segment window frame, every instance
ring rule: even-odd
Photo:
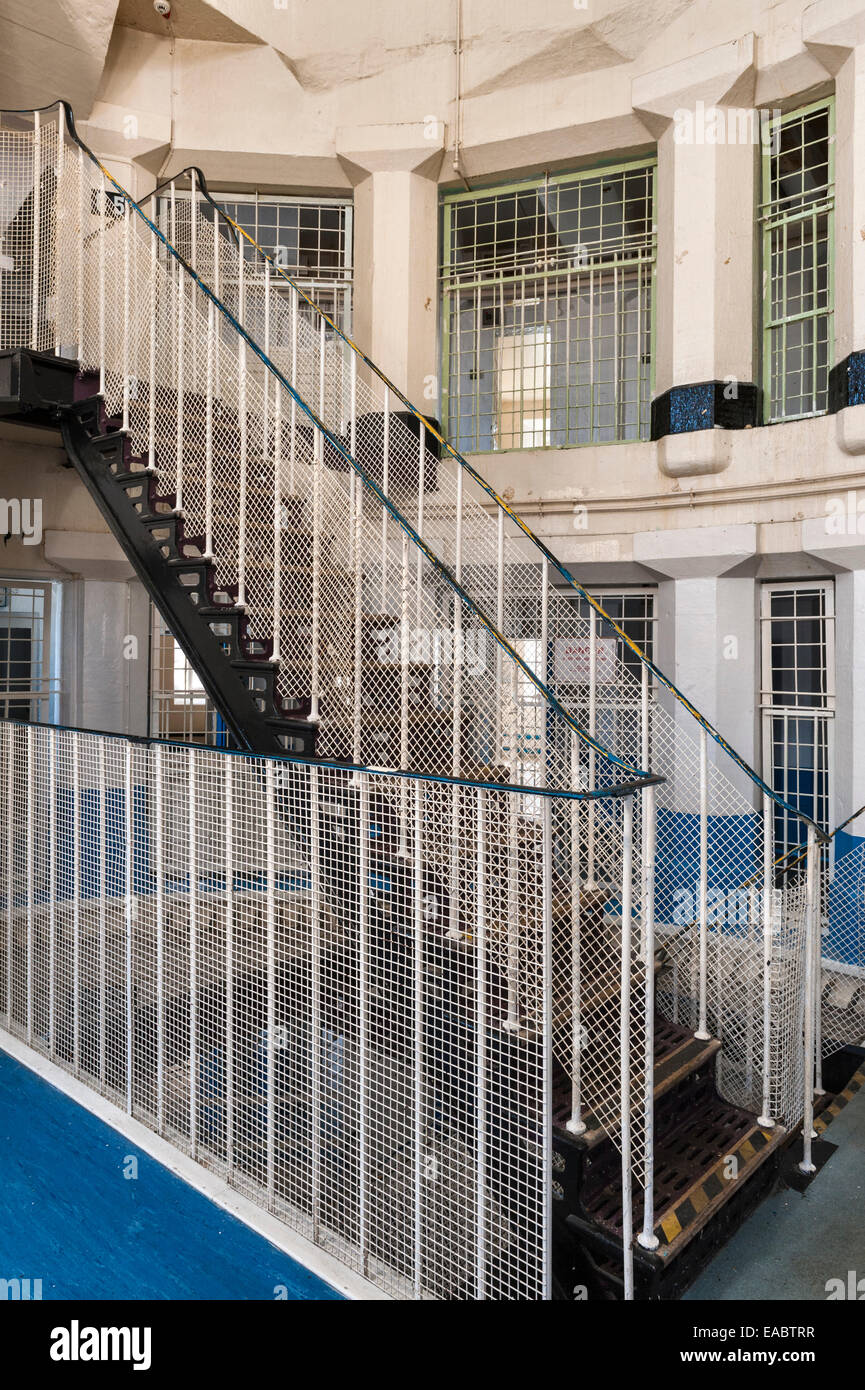
[[[790,323],[810,319],[815,325],[820,318],[827,318],[827,376],[833,365],[835,301],[835,99],[834,94],[783,113],[769,121],[768,136],[762,143],[759,217],[762,283],[760,341],[763,423],[768,425],[818,417],[828,413],[828,408],[815,408],[794,414],[777,413],[772,393],[772,333]],[[772,234],[780,226],[787,226],[824,213],[827,218],[827,307],[825,311],[813,310],[790,316],[785,313],[776,320],[772,314]],[[828,113],[828,178],[825,195],[815,207],[821,207],[818,214],[813,209],[788,216],[774,211],[771,199],[772,149],[775,133],[787,124],[824,110]],[[812,369],[812,403],[816,394],[816,365]],[[788,349],[784,346],[784,362]]]
[[[614,261],[598,264],[595,270],[636,268],[645,272],[645,291],[648,297],[648,364],[644,363],[640,342],[642,329],[637,328],[638,364],[637,382],[644,364],[648,369],[644,392],[639,389],[637,434],[632,438],[596,439],[509,445],[501,449],[465,448],[465,453],[479,453],[587,447],[648,441],[651,433],[650,412],[655,382],[657,303],[656,289],[658,233],[657,224],[658,158],[654,153],[617,162],[551,174],[542,171],[533,176],[505,183],[494,182],[466,190],[442,190],[440,223],[442,243],[439,274],[440,372],[439,409],[445,435],[458,448],[460,444],[460,429],[454,441],[450,425],[451,402],[451,352],[453,300],[468,289],[480,294],[484,289],[512,282],[554,282],[557,277],[593,274],[593,266],[532,270],[530,277],[518,265],[497,275],[474,267],[471,279],[461,283],[452,255],[453,212],[461,203],[514,193],[531,192],[543,184],[549,189],[564,184],[570,185],[643,171],[647,172],[651,203],[646,251],[626,261],[620,254]],[[579,386],[568,383],[566,398],[566,434],[572,410],[577,414]],[[595,412],[601,405],[594,400],[595,380],[590,381],[590,433],[596,428]],[[476,422],[473,431],[475,443],[481,438]]]

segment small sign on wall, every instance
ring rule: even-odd
[[[554,639],[554,679],[557,683],[574,684],[588,684],[590,677],[590,637],[558,637]],[[620,681],[617,654],[617,638],[596,638],[596,679],[598,684],[616,684]]]

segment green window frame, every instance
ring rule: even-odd
[[[462,452],[589,445],[649,438],[655,337],[656,196],[657,160],[645,158],[575,173],[541,175],[513,183],[442,195],[441,313],[442,317],[442,418],[448,439]]]
[[[763,290],[762,315],[762,361],[763,417],[766,424],[824,414],[828,407],[828,382],[834,343],[834,98],[827,98],[775,118],[769,125],[769,136],[762,149],[762,199],[761,203]]]

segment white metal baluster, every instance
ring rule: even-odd
[[[321,1133],[321,1025],[320,1002],[321,929],[320,838],[319,787],[317,767],[311,766],[309,770],[310,788],[310,875],[311,949],[310,957],[311,1037],[311,1208],[313,1240],[318,1241],[320,1237],[321,1167],[320,1139]]]
[[[597,712],[597,616],[595,610],[591,607],[589,617],[589,688],[588,721],[590,738],[596,738]],[[596,890],[595,869],[596,809],[594,800],[589,800],[587,810],[586,880],[585,886],[587,893]],[[591,746],[588,751],[588,789],[593,792],[596,788],[597,753]]]
[[[553,874],[552,851],[552,801],[548,795],[542,798],[542,952],[541,971],[543,1032],[542,1069],[543,1073],[541,1119],[542,1124],[543,1186],[542,1225],[543,1273],[543,1298],[548,1301],[552,1298],[552,1251],[551,1218],[553,1202],[552,1178],[553,1166],[552,1135],[553,1026]]]
[[[205,377],[205,543],[204,559],[213,559],[213,418],[215,331],[215,307],[212,301],[208,301],[206,370]]]
[[[57,783],[56,775],[57,743],[56,730],[52,727],[49,731],[48,845],[48,902],[49,968],[48,1041],[49,1055],[54,1058],[56,1050],[56,909],[57,887]],[[60,112],[62,117],[63,109],[61,105]]]
[[[65,138],[66,132],[65,109],[61,103],[58,108],[58,138],[57,157],[55,175],[56,179],[55,206],[59,217],[59,207],[63,177],[65,154]],[[60,271],[55,250],[54,291],[55,295],[54,310],[54,353],[59,356],[62,348],[60,324],[61,320],[60,297]]]
[[[316,428],[314,438],[313,471],[313,535],[312,580],[311,647],[311,707],[309,721],[315,723],[319,722],[320,678],[321,563],[322,526],[321,519],[321,505],[324,435]]]
[[[81,362],[85,359],[84,343],[84,250],[87,239],[86,225],[88,218],[85,196],[85,183],[84,150],[79,145],[78,176],[78,213],[77,218],[78,228],[77,263],[77,292],[76,299],[77,315],[76,322],[77,344],[76,355]],[[88,183],[86,191],[90,191]]]
[[[156,236],[151,235],[149,327],[149,379],[148,402],[148,468],[155,472],[156,390],[157,299],[157,277],[158,271],[157,256],[158,240]]]
[[[280,662],[282,654],[282,505],[282,475],[281,471],[282,453],[281,410],[282,389],[278,381],[273,382],[274,403],[274,427],[272,461],[273,483],[273,530],[274,534],[273,549],[273,640],[272,661]],[[269,308],[267,313],[268,333],[268,345],[266,351],[269,356],[270,349],[269,325],[270,314]],[[267,392],[270,373],[265,372],[265,386]],[[268,277],[267,286],[268,297],[270,293],[270,282]]]
[[[164,1132],[164,917],[165,912],[164,893],[164,859],[163,750],[158,744],[154,752],[155,802],[155,880],[156,944],[156,1088],[157,1130],[160,1135]]]
[[[654,1234],[654,1084],[655,1004],[655,974],[654,970],[655,928],[654,909],[655,879],[656,825],[655,786],[647,786],[643,792],[643,876],[642,893],[643,937],[645,964],[645,995],[644,1018],[645,1039],[644,1082],[644,1145],[645,1155],[643,1228],[637,1240],[644,1249],[656,1249],[660,1241]]]
[[[476,1300],[486,1299],[487,1227],[486,1194],[487,1172],[487,1006],[486,990],[487,952],[486,902],[487,890],[487,793],[479,789],[476,794],[477,803],[476,854],[476,1059],[477,1081],[476,1134],[477,1159],[476,1174]]]
[[[504,599],[504,512],[501,506],[497,512],[497,558],[496,581],[496,621],[497,629],[500,634],[504,632],[505,604]],[[495,760],[503,758],[504,726],[504,712],[503,649],[500,643],[495,642],[496,677],[496,721]]]
[[[758,1122],[766,1130],[776,1124],[772,1117],[772,959],[775,952],[772,940],[772,901],[775,873],[773,866],[772,832],[775,821],[772,799],[763,794],[763,959],[762,982],[763,1022],[763,1065],[762,1072],[763,1094],[763,1110]]]
[[[414,1168],[413,1175],[413,1279],[415,1298],[422,1298],[422,1258],[423,1224],[422,1193],[423,1167],[423,1042],[424,1038],[423,1015],[423,866],[422,834],[423,824],[421,782],[417,778],[414,783],[414,846],[413,981],[413,1060],[414,1064],[413,1111]]]
[[[31,321],[30,345],[32,350],[37,350],[39,346],[41,253],[41,184],[42,134],[40,120],[40,113],[37,109],[34,114],[33,167],[33,194],[32,209],[33,227],[32,252]]]
[[[266,817],[266,1086],[265,1096],[266,1118],[266,1188],[268,1196],[268,1205],[272,1207],[274,1196],[275,1124],[275,1106],[274,1102],[276,1030],[275,981],[275,887],[276,853],[274,793],[274,764],[268,759],[265,768]]]
[[[421,423],[419,427],[418,488],[417,519],[417,534],[422,537],[425,520],[424,512],[425,490],[426,436],[425,426]],[[418,547],[416,559],[416,610],[415,623],[417,628],[422,627],[423,598],[422,593],[423,569],[423,552]]]
[[[106,318],[107,268],[106,264],[108,213],[108,199],[105,175],[101,174],[98,215],[99,223],[99,274],[98,297],[98,335],[99,339],[98,360],[100,394],[104,396],[106,385]],[[79,342],[78,355],[82,359],[82,346]],[[82,227],[82,248],[84,239]]]
[[[409,544],[407,535],[403,531],[401,539],[400,605],[400,770],[408,770],[409,756],[409,670],[411,646],[411,638],[409,620]],[[400,854],[406,854],[408,834],[407,824],[408,816],[408,784],[403,778],[400,793]]]
[[[710,1035],[707,1029],[708,926],[708,740],[707,731],[701,727],[700,736],[699,811],[699,866],[698,899],[699,944],[698,1025],[695,1035],[699,1040],[708,1040]]]
[[[14,726],[8,722],[5,727],[7,775],[6,798],[6,950],[6,1016],[7,1030],[11,1029],[12,1015],[13,943],[14,860],[15,852],[14,838],[15,832],[14,798],[15,768]]]
[[[298,384],[298,337],[299,297],[296,290],[292,289],[291,294],[292,313],[291,334],[291,383],[297,390]],[[289,465],[289,491],[294,496],[296,485],[296,443],[297,403],[295,398],[292,394],[290,409],[290,442]]]
[[[390,461],[389,457],[390,441],[390,389],[385,385],[383,405],[383,442],[382,487],[384,494],[388,495],[390,475]],[[388,596],[387,591],[388,569],[388,508],[382,503],[381,526],[381,608],[383,613],[387,611]]]
[[[101,1085],[105,1085],[106,1078],[107,1010],[107,868],[108,861],[107,846],[107,807],[106,748],[104,739],[99,739],[98,744],[97,764],[98,788],[98,822],[99,882],[99,1077]]]
[[[507,983],[507,1016],[503,1026],[506,1031],[515,1032],[520,1030],[519,984],[520,893],[519,888],[519,822],[517,797],[509,796],[507,815],[508,825],[508,874]],[[511,706],[513,717],[513,729],[510,735],[509,756],[509,781],[512,786],[518,784],[518,692],[516,663],[511,661]]]
[[[242,334],[238,334],[238,399],[239,421],[239,484],[238,507],[238,608],[246,608],[246,532],[247,510],[248,468],[247,366],[246,342]],[[239,254],[238,277],[239,315],[241,324],[245,321],[246,301],[244,266],[244,259],[241,246]]]
[[[814,1028],[814,1051],[815,1065],[814,1088],[815,1095],[821,1096],[825,1094],[822,1082],[822,901],[820,862],[822,851],[818,844],[815,850],[814,911],[815,922],[813,936],[814,962],[814,1009],[815,1013]],[[816,749],[816,727],[814,737]]]
[[[198,941],[197,900],[198,871],[197,864],[197,805],[196,752],[191,747],[187,754],[187,808],[188,816],[187,835],[189,898],[189,954],[188,963],[189,1019],[188,1057],[189,1069],[189,1141],[193,1157],[197,1156],[198,1142],[198,1058],[197,1035],[197,949]]]
[[[186,351],[185,336],[186,278],[179,263],[177,263],[175,285],[177,300],[176,382],[177,401],[176,420],[176,463],[175,508],[178,513],[182,511],[184,503],[183,489],[184,479],[184,433],[185,411],[185,363]],[[174,187],[172,184],[172,222],[175,216],[174,209],[175,202]]]
[[[265,369],[262,379],[263,399],[262,423],[264,463],[267,463],[270,452],[270,426],[271,404],[270,400],[271,380],[271,373]],[[271,326],[270,322],[271,304],[271,290],[270,261],[264,260],[264,304],[263,343],[265,355],[269,360],[271,349]]]
[[[571,886],[571,1000],[572,1022],[571,1057],[571,1113],[566,1125],[569,1132],[577,1135],[585,1132],[586,1125],[582,1117],[582,1020],[581,907],[580,864],[581,856],[580,833],[581,808],[579,800],[573,799],[570,804],[571,856],[570,876]],[[579,781],[579,743],[577,733],[571,733],[571,786],[575,791]]]
[[[325,373],[326,359],[326,327],[325,318],[321,316],[320,321],[319,344],[318,385],[318,417],[325,424],[325,410],[326,396],[325,389],[326,377]]]
[[[225,1024],[225,1143],[226,1165],[230,1177],[234,1168],[234,820],[234,759],[227,756],[224,760],[225,870],[225,992],[226,1001]]]
[[[814,999],[815,995],[814,934],[817,925],[815,907],[817,841],[815,827],[809,824],[807,831],[805,936],[804,948],[805,962],[804,1081],[803,1156],[798,1168],[806,1175],[816,1171],[812,1153],[814,1111],[815,1023]]]
[[[26,927],[27,935],[26,958],[26,1035],[27,1043],[32,1045],[33,1023],[33,916],[34,870],[33,860],[34,848],[34,743],[32,726],[28,726],[26,733],[26,831],[27,838],[26,853]]]
[[[132,773],[132,744],[127,740],[125,747],[124,772],[124,921],[125,943],[125,1002],[126,1034],[125,1043],[126,1109],[128,1114],[132,1114],[133,1104],[133,930],[134,902],[133,895],[133,872],[134,862],[132,798],[133,794]]]
[[[633,817],[633,794],[623,798],[622,857],[622,935],[621,958],[620,1057],[621,1128],[623,1231],[624,1301],[630,1301],[634,1298],[631,1120],[630,1065],[630,1009],[632,966],[632,917]]]
[[[354,657],[353,758],[356,763],[361,762],[363,662],[362,586],[363,582],[362,556],[363,486],[359,477],[353,471],[351,476],[352,492],[353,529],[352,542],[352,561],[354,585]],[[350,356],[350,411],[349,444],[352,457],[357,458],[357,357],[353,352]]]
[[[130,206],[124,200],[123,275],[123,295],[122,318],[123,327],[122,368],[123,373],[122,418],[123,430],[129,430],[131,385],[130,374],[131,348],[130,299],[131,293],[132,219]]]
[[[454,615],[452,660],[453,666],[452,775],[459,778],[461,771],[463,644],[463,623],[462,600],[454,593],[453,602]],[[460,788],[455,784],[451,791],[451,836],[448,938],[455,940],[461,939],[459,920],[459,900],[461,869],[460,820],[461,803]],[[463,471],[459,468],[457,476],[455,555],[455,576],[458,582],[462,580],[463,553]]]
[[[80,1070],[80,895],[81,859],[81,802],[79,744],[79,735],[74,732],[71,736],[72,743],[73,795],[72,799],[73,821],[73,1069],[77,1076]]]
[[[358,930],[358,1122],[358,1242],[362,1273],[368,1274],[367,1211],[368,1088],[368,979],[369,961],[368,938],[370,816],[369,811],[369,775],[362,771],[359,775],[359,870],[358,884],[359,894]]]
[[[540,649],[538,667],[539,678],[546,685],[548,681],[549,623],[549,561],[544,557],[541,568],[540,625]],[[548,779],[547,725],[548,705],[544,700],[538,707],[540,724],[539,733],[540,765],[540,786],[546,786]]]

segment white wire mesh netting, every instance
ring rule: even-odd
[[[152,467],[160,495],[183,516],[187,554],[213,555],[220,593],[245,605],[251,634],[278,657],[281,694],[301,704],[311,701],[321,714],[320,754],[385,766],[422,769],[553,787],[610,787],[622,780],[622,767],[589,747],[543,690],[543,661],[535,682],[472,607],[456,595],[430,557],[369,486],[362,483],[182,267],[167,255],[146,224],[111,201],[102,173],[78,149],[67,148],[61,161],[59,235],[78,254],[59,258],[56,297],[59,338],[74,349],[85,369],[99,374],[107,412],[127,427],[132,443],[131,470]],[[621,930],[614,918],[605,925],[575,984],[570,951],[556,954],[555,1055],[565,1069],[573,1064],[572,994],[611,999],[620,974]],[[615,817],[591,811],[592,894],[604,892],[614,910],[622,871],[621,838]],[[587,1092],[594,1092],[599,1115],[615,1121],[619,1080],[611,1042],[581,1067]],[[452,792],[443,824],[452,828],[449,875],[451,910],[454,915],[460,875],[458,796]],[[471,530],[463,541],[468,556],[476,538]],[[459,553],[451,557],[457,577],[463,577]]]
[[[846,1044],[862,1045],[865,1040],[865,841],[861,840],[836,858],[826,897],[826,904],[822,924],[821,1025],[823,1055],[827,1056]]]
[[[0,799],[4,829],[0,994],[6,1027],[330,1252],[398,1297],[529,1299],[545,1297],[548,1268],[550,941],[574,819],[560,797],[544,797],[543,823],[561,825],[542,845],[537,834],[537,794],[460,785],[458,843],[462,868],[457,903],[450,901],[451,787],[440,782],[4,722],[0,728]],[[516,912],[520,926],[517,951],[509,928]]]
[[[706,893],[701,903],[700,802],[701,730],[689,713],[651,685],[646,668],[627,664],[623,645],[607,635],[589,605],[554,581],[530,539],[502,508],[495,508],[461,463],[449,455],[439,457],[423,427],[400,411],[400,401],[290,283],[271,268],[265,258],[244,256],[226,221],[205,201],[194,201],[182,184],[163,192],[164,224],[181,252],[219,293],[354,457],[393,493],[426,541],[451,565],[463,554],[462,576],[468,589],[578,722],[626,764],[651,769],[667,778],[658,795],[656,924],[666,972],[660,997],[668,1015],[697,1027],[701,1020],[724,1043],[718,1066],[719,1084],[727,1097],[758,1112],[764,1106],[764,1058],[773,1060],[769,1085],[774,1117],[795,1121],[802,1080],[788,1044],[800,1016],[802,978],[791,952],[802,940],[802,921],[795,899],[771,889],[772,938],[777,958],[765,967],[763,889],[766,841],[775,835],[763,801],[744,772],[714,743],[706,766]],[[591,835],[583,875],[588,908],[597,912]],[[594,754],[585,752],[579,771],[584,784],[595,785]],[[708,978],[701,1011],[701,925]],[[528,721],[524,694],[520,743],[524,746]],[[509,677],[496,653],[497,685]],[[502,740],[496,748],[504,762],[509,749]],[[615,966],[613,947],[601,973]],[[534,698],[538,718],[546,718],[540,701]],[[560,974],[568,965],[556,952]]]

